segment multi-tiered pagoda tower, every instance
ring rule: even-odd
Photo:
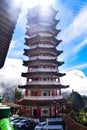
[[[27,81],[26,80],[26,85],[22,86],[19,86],[19,88],[24,88],[25,90],[25,94],[24,99],[19,102],[23,105],[23,111],[24,115],[28,115],[31,117],[38,117],[36,118],[45,117],[49,117],[56,116],[57,112],[58,112],[59,104],[63,98],[62,97],[61,92],[61,88],[67,88],[68,86],[61,85],[60,81],[60,77],[64,75],[66,75],[59,72],[59,66],[60,66],[65,62],[62,62],[58,61],[58,56],[64,51],[61,51],[57,50],[57,46],[60,44],[61,40],[57,40],[56,38],[57,34],[61,31],[56,29],[56,25],[60,21],[55,19],[57,12],[51,6],[45,10],[39,6],[38,6],[28,10],[27,19],[26,34],[25,41],[25,45],[27,45],[28,49],[24,49],[24,56],[25,54],[28,58],[28,60],[27,61],[23,61],[23,65],[28,67],[28,71],[26,73],[22,73],[22,77],[26,77]]]

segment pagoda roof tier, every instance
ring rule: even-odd
[[[45,61],[39,62],[38,60],[34,62],[31,62],[29,65],[29,67],[30,67],[34,68],[39,65],[42,66],[51,66],[51,64],[53,68],[58,67],[59,66],[55,63],[49,62],[50,61],[46,62],[43,62]],[[23,63],[23,65],[24,65],[24,64]]]
[[[31,18],[32,17],[37,15],[44,16],[45,14],[46,18],[48,16],[52,16],[50,17],[54,16],[55,18],[54,14],[55,16],[58,12],[58,10],[55,10],[52,5],[48,6],[47,5],[47,9],[46,7],[45,9],[40,6],[41,5],[36,5],[36,7],[28,8],[28,11],[27,16]]]
[[[24,89],[28,88],[29,89],[35,89],[40,87],[40,89],[58,89],[56,90],[63,88],[61,89],[65,89],[69,87],[69,85],[63,85],[59,83],[55,83],[55,81],[53,85],[52,82],[53,81],[46,81],[48,82],[44,81],[42,81],[46,83],[45,84],[40,81],[37,82],[37,80],[35,84],[35,82],[30,84],[22,85],[18,85],[18,88]]]
[[[38,21],[42,20],[41,21],[45,20],[46,22],[50,22],[54,24],[55,22],[52,20],[55,19],[56,14],[57,16],[58,11],[56,10],[51,6],[50,5],[48,9],[48,6],[47,9],[45,8],[44,12],[43,9],[41,6],[37,5],[37,6],[33,8],[29,8],[28,11],[27,17],[29,24],[29,26],[33,24],[37,21],[40,20]]]
[[[44,36],[46,37],[39,35],[34,36],[36,37],[30,38],[26,38],[25,36],[25,45],[31,46],[31,44],[33,44],[43,42],[52,43],[52,45],[57,46],[59,44],[61,44],[59,43],[63,41],[61,40],[59,40],[52,36],[53,37]]]
[[[51,64],[54,63],[52,64],[57,64],[58,66],[62,66],[60,65],[64,64],[64,62],[56,61],[56,58],[55,60],[49,59],[51,60],[46,59],[42,60],[44,59],[37,59],[33,60],[23,61],[23,65],[28,66],[32,64],[34,64],[38,62],[39,63],[43,62],[41,63],[49,62],[47,63]]]
[[[30,31],[29,27],[26,31],[25,35],[29,36],[30,37],[34,36],[35,35],[40,34],[40,33],[44,35],[44,34],[49,35],[49,34],[54,36],[58,36],[56,35],[62,30],[58,30],[54,28],[48,27],[47,26],[44,30],[44,26],[43,28],[33,28],[32,30],[32,27]]]
[[[23,78],[24,77],[28,77],[32,76],[33,77],[37,75],[37,76],[43,74],[45,77],[45,75],[48,76],[46,75],[51,76],[56,76],[61,77],[65,75],[65,73],[61,73],[54,69],[50,69],[42,68],[43,69],[39,68],[41,69],[33,69],[25,73],[22,73]]]
[[[27,78],[26,77],[30,79],[37,78],[38,81],[38,76],[40,76],[40,78],[44,78],[49,79],[47,78],[52,79],[52,78],[59,79],[57,78],[61,77],[65,75],[65,73],[50,73],[50,76],[49,73],[33,73],[26,75],[28,74],[24,74],[24,71],[21,75],[23,74],[23,77]],[[48,81],[48,80],[47,79],[47,81]]]
[[[31,18],[30,19],[27,15],[27,21],[26,26],[30,26],[28,27],[33,26],[35,26],[33,25],[40,23],[38,24],[51,25],[55,27],[56,27],[56,25],[61,21],[50,17],[46,18],[39,16],[35,16]],[[32,22],[31,23],[31,21],[32,21]]]
[[[65,99],[64,99],[59,96],[59,99],[55,99],[54,97],[54,100],[35,100],[37,99],[33,100],[30,98],[31,99],[26,98],[19,100],[17,103],[21,105],[28,106],[35,106],[33,105],[38,106],[53,106],[51,105],[55,103],[54,102],[59,104],[62,105],[67,103]]]
[[[22,54],[28,56],[30,54],[38,54],[38,52],[44,54],[45,51],[45,53],[54,54],[56,56],[60,55],[60,54],[64,52],[62,51],[60,51],[55,48],[56,47],[52,48],[51,49],[48,45],[48,49],[47,47],[43,45],[44,46],[38,45],[31,47],[28,49],[24,49],[24,54]]]

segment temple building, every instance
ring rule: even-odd
[[[39,118],[44,117],[56,117],[56,116],[59,111],[60,107],[63,107],[62,102],[63,102],[63,98],[61,92],[62,87],[63,89],[68,87],[68,85],[62,85],[59,78],[65,75],[65,73],[60,73],[59,70],[59,66],[61,66],[64,62],[59,61],[58,58],[58,57],[63,51],[57,49],[58,45],[60,44],[62,40],[59,40],[55,37],[59,37],[56,35],[61,31],[55,27],[59,21],[59,20],[56,19],[56,16],[58,12],[51,6],[50,6],[46,9],[43,8],[38,5],[38,6],[31,8],[28,10],[27,19],[26,29],[25,40],[26,49],[24,49],[24,55],[27,56],[28,60],[24,61],[23,60],[23,65],[27,67],[28,68],[27,72],[23,72],[22,75],[22,76],[26,78],[26,84],[24,85],[19,85],[19,88],[24,89],[25,89],[25,93],[24,98],[19,101],[20,104],[22,104],[23,114],[26,116]]]

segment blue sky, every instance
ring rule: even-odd
[[[62,39],[62,42],[58,47],[59,50],[63,50],[65,52],[59,56],[59,60],[65,62],[65,64],[60,67],[60,70],[63,71],[68,71],[76,69],[83,71],[87,77],[87,0],[54,0],[53,7],[59,11],[56,17],[56,18],[60,20],[60,21],[57,26],[58,29],[61,29],[61,31],[58,35],[57,37],[58,39]],[[24,39],[26,30],[25,26],[26,22],[26,17],[27,11],[28,10],[23,7],[22,6],[22,10],[19,16],[15,30],[13,36],[12,40],[11,45],[8,52],[8,58],[23,59],[27,58],[23,56],[23,49],[25,48],[24,43]]]

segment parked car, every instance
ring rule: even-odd
[[[11,121],[15,119],[19,118],[19,115],[13,114],[15,115],[10,116],[10,119]]]
[[[63,130],[63,126],[61,125],[45,125],[43,128],[43,130]]]
[[[27,124],[27,120],[24,119],[20,120],[17,124],[16,122],[16,127],[21,128],[23,127]]]
[[[19,119],[15,119],[11,121],[11,123],[15,128],[16,123],[17,123],[21,120]]]
[[[33,121],[29,121],[25,124],[27,125],[24,125],[24,129],[29,130],[34,130],[35,126],[39,123]]]
[[[34,129],[35,130],[42,130],[43,128],[47,123],[45,122],[42,122],[38,123]]]

